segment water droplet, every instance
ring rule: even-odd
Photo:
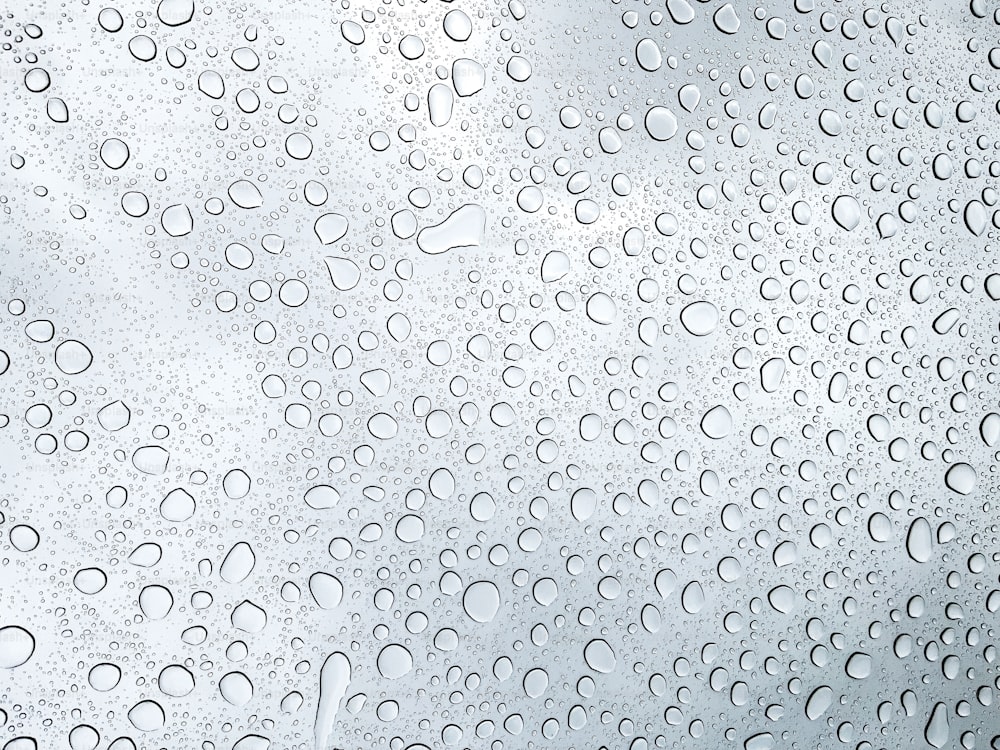
[[[949,489],[961,495],[968,495],[973,491],[978,477],[975,469],[967,463],[961,462],[952,465],[945,474],[945,483]]]
[[[379,653],[377,659],[377,668],[382,677],[389,680],[396,680],[410,672],[413,666],[413,660],[410,651],[400,644],[393,643],[384,647]]]
[[[158,19],[163,23],[168,26],[174,27],[184,25],[192,20],[194,12],[194,0],[160,0],[156,11]]]
[[[948,718],[948,712],[946,704],[942,702],[938,702],[934,706],[924,730],[924,737],[927,743],[935,748],[942,748],[946,746],[949,738],[950,728]]]
[[[833,704],[834,694],[832,688],[826,685],[821,685],[812,692],[807,700],[805,707],[805,715],[810,721],[814,721],[822,716],[829,708]]]
[[[666,141],[672,138],[676,133],[678,129],[678,125],[676,117],[666,108],[662,106],[654,106],[649,109],[646,114],[644,120],[644,126],[650,136],[657,141]]]
[[[104,141],[100,148],[100,157],[106,166],[113,170],[117,170],[123,167],[128,160],[130,155],[128,146],[121,140],[117,138],[109,138]]]
[[[715,12],[713,19],[715,26],[723,33],[732,35],[737,33],[741,25],[735,9],[730,3],[726,3]]]
[[[680,317],[681,323],[688,332],[695,336],[707,336],[716,330],[720,319],[718,308],[713,304],[707,301],[699,301],[690,304],[681,310]]]
[[[482,580],[472,583],[467,587],[463,596],[463,606],[466,613],[471,619],[478,623],[486,623],[492,621],[498,612],[501,604],[500,592],[493,582]]]
[[[733,426],[733,419],[731,414],[727,408],[720,404],[713,407],[703,415],[700,426],[704,434],[710,438],[718,440],[727,436],[731,433]]]
[[[584,658],[588,667],[596,672],[604,674],[609,674],[615,670],[617,663],[617,659],[614,651],[605,639],[594,639],[587,643],[584,650]]]
[[[33,655],[35,650],[35,637],[26,629],[16,625],[7,625],[0,628],[0,669],[15,669],[27,663]]]

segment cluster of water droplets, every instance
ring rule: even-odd
[[[1000,566],[996,517],[1000,295],[997,120],[1000,16],[980,0],[956,7],[793,0],[776,9],[720,0],[561,2],[301,2],[292,6],[164,0],[127,6],[14,4],[0,18],[7,69],[0,206],[6,261],[0,273],[0,749],[269,748],[593,748],[1000,747],[995,715]]]

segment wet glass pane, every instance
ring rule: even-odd
[[[12,1],[2,11],[0,185],[0,750],[181,748],[207,750],[539,750],[1000,748],[997,651],[1000,267],[999,14],[989,3],[694,0],[336,0],[145,0],[115,4]]]

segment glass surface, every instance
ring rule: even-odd
[[[998,657],[999,236],[1000,15],[990,3],[695,0],[469,0],[32,2],[14,0],[3,7],[0,187],[0,750],[285,750],[536,750],[1000,748]]]

